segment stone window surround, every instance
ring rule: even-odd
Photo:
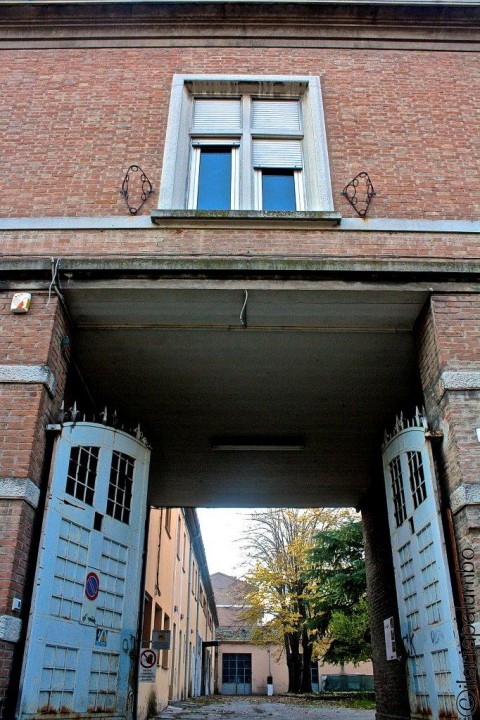
[[[301,102],[304,127],[304,141],[306,209],[315,212],[334,212],[320,81],[317,76],[284,76],[200,75],[175,74],[173,78],[168,120],[158,207],[160,211],[186,210],[190,151],[190,139],[189,135],[194,97],[224,97],[248,94],[260,97],[290,98],[298,97]],[[249,207],[241,209],[250,215],[255,212]]]

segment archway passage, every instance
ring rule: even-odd
[[[155,505],[264,507],[269,506],[356,506],[378,470],[380,444],[384,428],[400,410],[412,408],[421,399],[412,327],[426,299],[426,292],[356,285],[355,289],[333,289],[309,282],[209,281],[205,290],[193,281],[70,281],[65,286],[65,296],[78,329],[75,344],[76,359],[99,407],[105,404],[133,422],[139,421],[153,449],[149,498]]]

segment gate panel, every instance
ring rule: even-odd
[[[389,522],[396,582],[396,589],[402,638],[407,654],[407,665],[409,696],[412,717],[453,718],[470,718],[457,708],[457,700],[464,685],[464,671],[447,560],[432,460],[426,439],[423,419],[418,415],[411,423],[399,421],[392,437],[387,440],[383,449],[383,458]]]
[[[130,718],[133,710],[134,675],[131,668],[135,658],[148,476],[149,451],[143,444],[121,431],[92,423],[69,423],[64,425],[56,443],[50,486],[44,518],[22,677],[18,717],[25,719],[45,714],[79,718],[106,713],[112,718]]]

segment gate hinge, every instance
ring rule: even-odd
[[[62,430],[62,425],[58,423],[56,424],[47,424],[46,428],[47,432],[61,432]]]
[[[442,440],[444,436],[444,435],[443,431],[439,430],[426,430],[425,433],[425,437],[431,440]]]

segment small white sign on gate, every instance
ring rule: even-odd
[[[385,645],[386,647],[386,660],[393,660],[397,659],[396,644],[395,640],[394,623],[393,617],[390,617],[384,620]]]
[[[139,666],[139,682],[155,682],[156,678],[157,662],[157,650],[150,648],[146,648],[141,650]]]

